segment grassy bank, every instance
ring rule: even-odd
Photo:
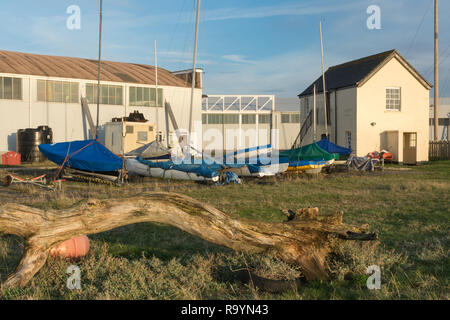
[[[368,174],[337,174],[322,175],[318,178],[290,177],[246,181],[243,185],[210,186],[187,182],[179,182],[150,179],[121,188],[109,186],[66,183],[62,192],[57,194],[30,187],[0,188],[0,202],[17,202],[41,208],[66,208],[85,198],[100,198],[125,197],[143,192],[164,191],[183,193],[210,204],[234,216],[267,221],[280,221],[286,219],[280,210],[286,208],[319,207],[321,213],[331,213],[337,210],[345,210],[344,222],[352,224],[370,223],[372,230],[379,232],[379,241],[372,243],[335,243],[335,253],[328,258],[333,277],[330,281],[305,283],[281,294],[264,293],[250,284],[243,284],[236,279],[234,271],[250,267],[273,276],[296,275],[298,270],[272,258],[245,255],[211,244],[171,227],[148,223],[128,226],[91,236],[91,250],[88,256],[74,263],[51,258],[26,288],[1,292],[0,298],[7,299],[449,299],[450,191],[450,160],[415,167],[387,166],[385,171]],[[3,234],[0,238],[0,276],[2,280],[13,270],[19,259],[23,245],[21,239]],[[365,270],[369,265],[380,265],[381,271],[382,290],[367,290]],[[68,275],[64,272],[70,264],[77,264],[81,270],[82,289],[70,291],[65,287]]]

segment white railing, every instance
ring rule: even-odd
[[[272,113],[275,109],[275,95],[208,95],[202,99],[202,109],[203,113],[252,113],[250,112],[259,113]]]

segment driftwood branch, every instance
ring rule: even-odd
[[[287,212],[289,221],[273,223],[235,219],[211,206],[183,195],[168,193],[155,193],[132,198],[108,200],[88,200],[66,210],[42,210],[22,205],[9,203],[0,206],[0,232],[22,236],[26,242],[24,254],[16,270],[4,283],[3,287],[24,287],[45,263],[50,249],[60,242],[78,236],[98,233],[126,225],[143,222],[154,222],[170,225],[213,243],[248,253],[266,253],[274,255],[289,263],[299,265],[307,279],[326,279],[328,275],[325,265],[325,258],[329,251],[330,237],[348,240],[371,240],[376,238],[375,234],[367,233],[368,225],[356,227],[342,223],[343,211],[319,219],[317,207]]]

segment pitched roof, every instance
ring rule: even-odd
[[[6,51],[0,50],[0,73],[6,73],[52,77],[70,78],[92,80],[97,80],[97,60],[78,58],[44,55]],[[147,65],[140,64],[106,61],[102,61],[101,66],[101,81],[121,82],[152,85],[156,85],[155,76],[155,67]],[[170,72],[162,68],[158,68],[158,85],[166,86],[189,87],[190,85]]]
[[[367,81],[375,72],[391,59],[395,57],[428,89],[433,87],[395,50],[390,50],[388,51],[362,58],[331,67],[325,72],[325,83],[327,91],[343,88],[357,86],[361,85]],[[321,76],[299,95],[299,97],[313,94],[313,88],[315,83],[317,92],[323,92],[323,83],[322,76]]]

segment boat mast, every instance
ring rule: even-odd
[[[155,85],[156,89],[155,102],[156,111],[155,112],[155,117],[156,129],[155,128],[156,138],[155,136],[156,140],[158,135],[159,129],[159,111],[158,106],[159,108],[158,101],[159,103],[158,96],[158,74],[157,55],[157,43],[155,39],[154,44],[155,64]]]
[[[313,140],[315,143],[316,139],[316,85],[314,82],[313,91]]]
[[[196,24],[195,29],[195,34],[194,53],[193,60],[192,81],[191,100],[190,104],[189,123],[189,131],[188,133],[190,138],[192,126],[192,116],[194,99],[194,95],[196,76],[196,68],[197,52],[198,38],[199,16],[201,0],[197,0]],[[189,147],[190,145],[191,144],[189,140]]]
[[[321,21],[319,22],[320,30],[321,52],[322,68],[323,90],[324,112],[325,118],[325,131],[327,139],[328,139],[328,125],[327,121],[328,117],[327,112],[326,89],[324,65],[324,55],[323,48],[322,29],[322,23]]]
[[[438,53],[439,47],[438,24],[438,0],[435,0],[434,17],[435,15],[434,24],[434,140],[439,140],[438,133],[438,119],[439,97],[439,51]]]
[[[99,119],[100,91],[100,84],[101,64],[101,49],[102,29],[102,0],[100,0],[100,5],[99,34],[99,47],[98,68],[98,73],[97,94],[97,111],[96,128],[96,132],[95,139],[98,139]]]

